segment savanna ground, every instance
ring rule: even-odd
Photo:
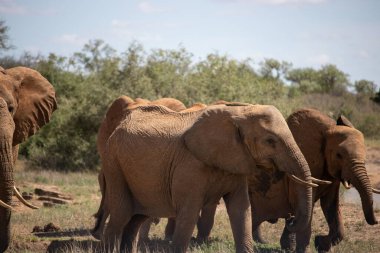
[[[40,188],[63,193],[72,197],[68,204],[64,205],[57,204],[50,207],[42,207],[37,210],[32,210],[20,205],[18,201],[14,199],[14,206],[17,211],[12,214],[12,244],[8,252],[101,252],[102,247],[99,242],[90,236],[89,231],[95,222],[92,216],[96,211],[100,200],[100,194],[97,181],[97,175],[93,173],[63,173],[57,172],[28,170],[22,161],[19,161],[15,173],[18,186],[22,192],[33,192],[35,188]],[[380,225],[370,226],[365,222],[360,204],[353,193],[348,195],[351,196],[341,203],[346,235],[345,240],[338,246],[334,247],[333,252],[380,252]],[[215,224],[211,234],[212,238],[210,244],[197,246],[192,244],[189,252],[234,252],[233,240],[225,208],[221,204],[218,209]],[[375,187],[380,188],[380,141],[368,141],[368,173]],[[255,245],[256,252],[280,252],[279,239],[283,226],[283,220],[273,225],[268,223],[264,224],[264,234],[270,245]],[[164,252],[170,243],[163,240],[163,233],[166,222],[162,220],[159,224],[152,227],[150,234],[151,242],[140,247],[142,252]],[[313,235],[327,233],[327,226],[318,203],[314,211],[313,226]],[[59,227],[59,231],[32,233],[34,226],[43,227],[50,223]],[[377,195],[376,204],[376,216],[380,220],[380,199]],[[42,206],[42,202],[35,195],[31,201],[35,205]],[[348,194],[342,190],[342,195]],[[313,253],[315,250],[312,243]]]

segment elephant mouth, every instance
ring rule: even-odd
[[[273,169],[278,169],[278,168],[275,163],[272,159],[261,159],[256,161],[256,165],[262,169],[268,169],[266,170]]]
[[[346,188],[344,189],[348,189],[347,190],[352,188],[352,184],[351,184],[350,180],[342,179],[341,180],[342,185]]]

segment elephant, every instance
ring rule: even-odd
[[[313,204],[320,199],[321,207],[329,227],[329,234],[325,236],[318,235],[315,239],[315,245],[319,252],[326,252],[334,245],[338,244],[344,238],[343,223],[339,203],[339,187],[341,182],[346,188],[350,188],[352,184],[359,192],[361,198],[364,215],[368,224],[373,225],[378,223],[374,214],[372,192],[380,194],[380,191],[372,188],[366,172],[365,164],[366,154],[363,134],[355,128],[351,122],[345,117],[341,115],[336,122],[328,116],[315,109],[306,108],[298,110],[290,115],[287,120],[288,125],[298,145],[309,164],[312,176],[323,180],[315,180],[321,185],[313,191]],[[280,218],[287,218],[290,213],[294,213],[296,202],[295,185],[277,169],[273,168],[272,170],[262,171],[261,175],[249,177],[249,194],[252,208],[253,234],[255,241],[265,243],[261,233],[260,224],[265,221],[273,223]],[[285,227],[280,241],[282,249],[300,252],[307,251],[311,235],[311,222],[305,231],[292,233]],[[215,211],[212,209],[202,215],[199,226],[198,240],[207,240],[211,230]]]
[[[106,142],[105,151],[102,159],[105,184],[104,208],[98,217],[98,221],[104,214],[104,210],[108,210],[110,217],[103,240],[111,250],[115,247],[122,251],[137,252],[137,234],[142,223],[149,217],[176,217],[176,222],[172,245],[174,252],[183,252],[187,249],[191,235],[201,209],[216,204],[222,196],[226,204],[237,252],[253,252],[250,208],[247,175],[259,173],[263,169],[275,167],[303,183],[296,186],[297,202],[295,215],[286,226],[291,231],[303,230],[309,223],[311,212],[312,185],[310,171],[307,163],[296,143],[282,115],[275,107],[267,105],[225,106],[210,106],[197,111],[181,113],[172,111],[164,106],[140,106],[129,111],[124,120],[116,128]]]
[[[288,117],[287,121],[290,128],[296,141],[309,164],[312,175],[317,178],[329,180],[333,184],[323,185],[313,191],[313,203],[320,200],[321,207],[329,227],[329,231],[328,235],[317,235],[315,238],[315,246],[319,252],[325,252],[330,250],[331,246],[338,244],[344,238],[343,223],[341,212],[339,205],[339,192],[340,182],[348,190],[352,185],[358,190],[362,203],[362,207],[366,221],[370,225],[374,225],[378,223],[374,213],[372,193],[380,193],[380,191],[372,188],[365,166],[366,156],[366,151],[363,134],[353,126],[353,125],[347,118],[342,115],[336,121],[319,111],[314,109],[302,109],[295,112]],[[311,226],[310,224],[306,234],[292,233],[285,227],[281,239],[281,247],[287,249],[292,249],[296,248],[297,251],[303,251],[309,243],[311,235]],[[253,210],[261,210],[260,214],[256,215],[257,222],[254,222],[253,229],[257,228],[255,234],[256,239],[261,239],[259,224],[266,219],[268,214],[275,207],[270,205],[262,205],[266,197],[255,193],[252,197]],[[284,186],[289,189],[290,194],[289,198],[292,206],[294,201],[292,194],[294,185],[290,182],[284,182]],[[272,185],[267,194],[270,195],[279,193],[277,189]],[[285,215],[274,217],[269,218],[279,218]]]
[[[129,111],[145,105],[162,105],[174,111],[184,111],[188,112],[204,108],[206,105],[199,103],[193,105],[192,107],[188,108],[179,100],[172,98],[163,98],[152,101],[140,98],[133,99],[124,95],[116,99],[110,106],[98,130],[97,143],[97,148],[99,156],[103,160],[107,140],[116,128],[124,119],[129,112]],[[108,211],[103,213],[103,208],[105,185],[103,171],[100,170],[98,177],[102,197],[98,212],[94,215],[96,218],[102,213],[102,219],[97,219],[97,223],[92,231],[92,235],[97,239],[101,238],[106,220],[108,216]],[[150,222],[146,221],[145,230],[149,231]],[[153,222],[154,218],[149,221]],[[146,237],[143,232],[143,237]]]
[[[27,203],[21,196],[15,186],[13,174],[13,168],[18,156],[18,150],[19,144],[26,140],[30,136],[34,134],[49,121],[52,113],[57,107],[54,88],[39,72],[25,67],[15,67],[6,70],[0,67],[0,174],[0,252],[4,252],[8,248],[10,241],[10,221],[12,208],[11,203],[13,192],[19,198],[21,202],[32,208],[37,208]]]
[[[183,113],[197,111],[205,108],[208,106],[203,103],[194,103],[191,107],[187,108],[185,106],[181,101],[173,98],[163,98],[152,101],[140,98],[133,99],[124,95],[118,98],[112,103],[107,111],[98,131],[97,146],[98,153],[101,158],[102,159],[106,142],[109,137],[116,128],[125,117],[128,111],[144,105],[160,105],[165,106],[171,110]],[[91,232],[96,239],[100,240],[103,233],[106,220],[109,214],[108,212],[103,213],[103,198],[105,190],[105,184],[102,169],[98,175],[98,181],[100,186],[102,197],[100,206],[98,212],[94,215],[96,218],[102,213],[102,218],[97,220],[97,222],[94,228]],[[152,217],[142,224],[139,233],[139,239],[144,241],[148,240],[148,236],[151,225],[159,223],[160,219]],[[171,238],[174,232],[175,222],[175,218],[169,218],[167,226],[165,230],[165,238]],[[222,100],[217,100],[209,105],[222,105],[235,106],[250,105],[246,103],[234,102],[229,102]],[[202,238],[202,237],[199,233],[199,237]],[[202,231],[204,230],[200,229],[198,230]]]

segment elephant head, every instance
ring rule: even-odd
[[[17,67],[5,70],[0,67],[0,201],[4,204],[0,208],[0,253],[6,250],[10,241],[10,223],[11,211],[9,207],[14,190],[14,186],[13,169],[16,158],[17,160],[18,145],[36,132],[40,128],[48,122],[52,113],[56,108],[55,92],[51,84],[36,71],[23,67]]]
[[[336,125],[330,127],[326,132],[325,136],[326,140],[325,147],[325,153],[327,169],[328,173],[334,178],[340,180],[344,186],[348,189],[353,185],[358,191],[360,195],[365,218],[368,224],[373,225],[378,223],[374,214],[373,205],[373,199],[372,192],[374,191],[369,180],[365,164],[366,160],[366,151],[363,134],[354,127],[344,116],[340,116],[337,121]]]
[[[349,188],[351,184],[357,189],[360,195],[365,216],[367,222],[372,225],[377,223],[374,213],[372,191],[377,192],[371,186],[367,173],[365,165],[366,157],[366,151],[363,134],[359,130],[355,129],[352,123],[342,115],[335,121],[326,115],[314,109],[302,109],[292,114],[288,119],[288,123],[293,135],[302,151],[309,164],[313,176],[320,178],[324,177],[341,181],[346,188]]]
[[[252,105],[244,106],[222,106],[210,106],[190,129],[185,133],[185,144],[190,151],[197,159],[214,168],[219,168],[234,174],[244,174],[248,175],[258,170],[257,167],[271,169],[274,167],[289,174],[302,179],[306,186],[300,187],[298,194],[298,205],[296,209],[295,218],[289,225],[289,229],[294,231],[303,229],[310,221],[312,204],[311,175],[308,165],[304,157],[296,143],[285,120],[279,111],[273,106]]]

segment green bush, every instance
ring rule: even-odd
[[[332,65],[323,66],[320,70],[306,69],[291,69],[291,64],[271,59],[266,59],[256,67],[251,59],[237,60],[225,55],[209,54],[206,58],[195,62],[191,53],[181,47],[175,50],[166,50],[158,49],[147,52],[140,44],[133,42],[126,51],[119,54],[101,40],[94,40],[85,45],[82,51],[75,53],[70,57],[63,57],[51,54],[47,57],[26,54],[17,59],[6,57],[0,58],[0,65],[7,67],[18,65],[25,65],[36,69],[52,83],[56,91],[59,109],[54,113],[50,123],[23,144],[20,151],[33,165],[45,168],[61,170],[96,170],[100,164],[96,149],[97,130],[110,103],[122,94],[135,98],[139,97],[151,100],[163,97],[173,97],[182,101],[188,106],[196,102],[211,103],[217,100],[236,101],[251,103],[273,104],[286,116],[296,109],[302,107],[315,107],[335,118],[343,112],[366,136],[380,138],[380,107],[367,96],[360,96],[347,91],[348,83],[347,75]]]

